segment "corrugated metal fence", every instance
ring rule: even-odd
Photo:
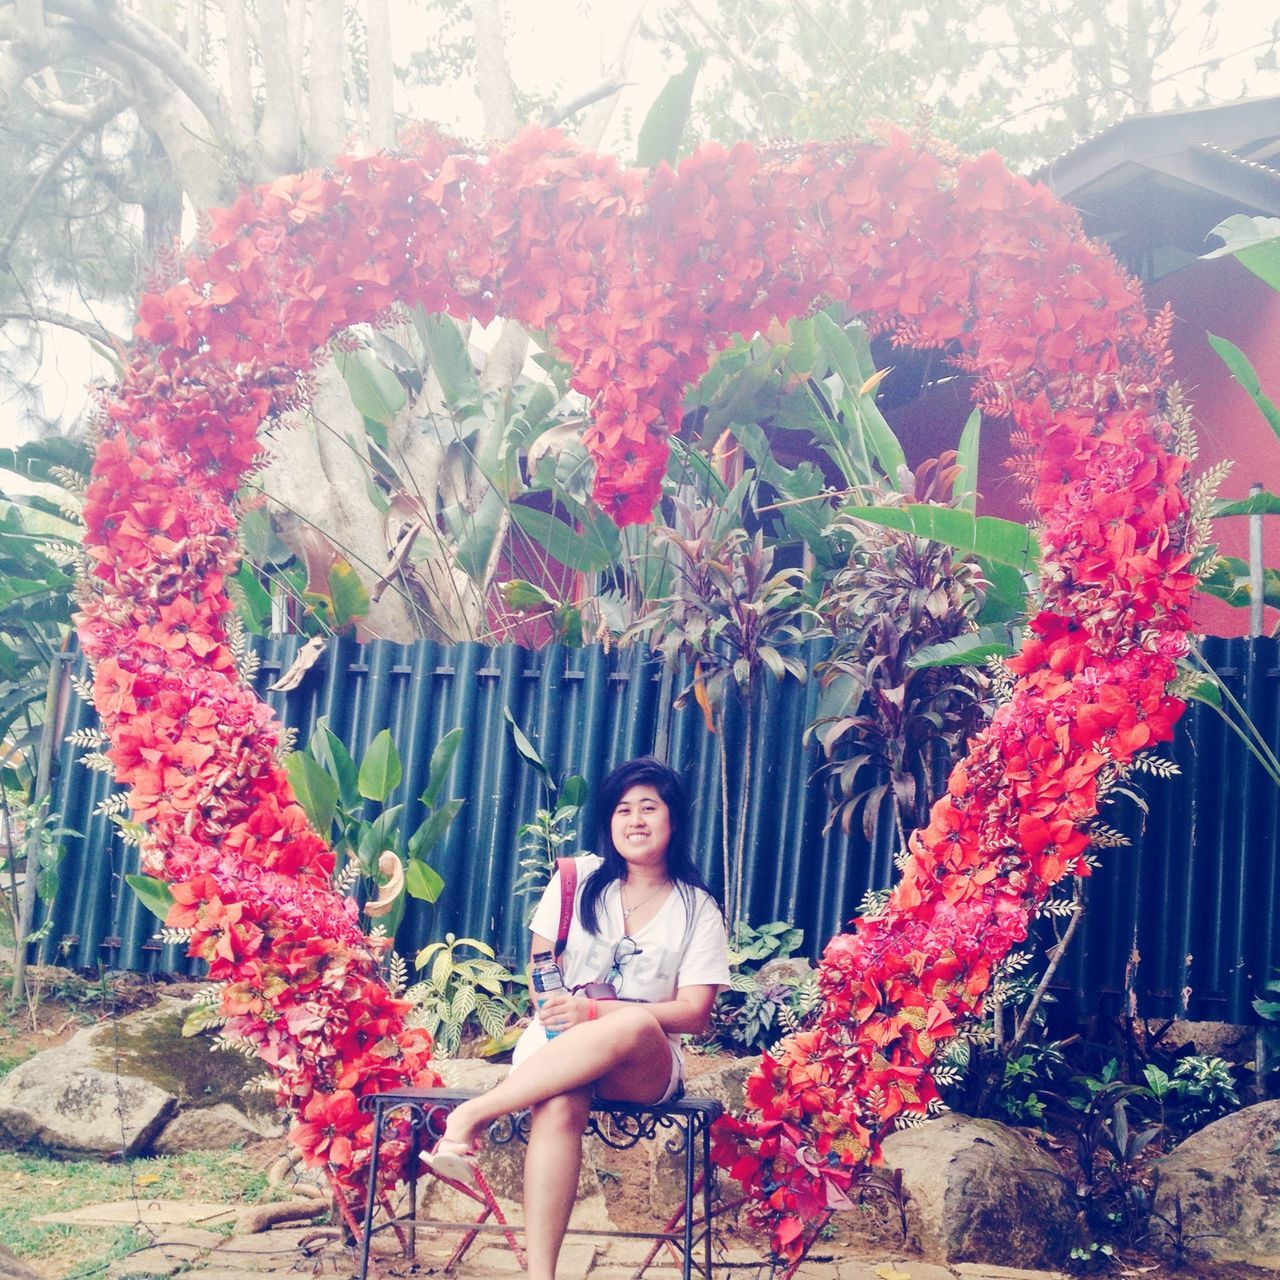
[[[455,725],[465,730],[445,794],[467,799],[445,842],[431,859],[447,883],[439,904],[411,903],[397,938],[405,955],[447,931],[483,938],[511,958],[524,952],[524,902],[511,894],[517,871],[517,830],[545,800],[536,772],[518,757],[503,718],[504,705],[533,739],[555,777],[581,772],[593,788],[617,761],[654,750],[684,773],[696,802],[695,855],[713,887],[721,882],[719,750],[727,746],[732,801],[746,767],[753,773],[745,899],[753,924],[786,918],[802,928],[811,955],[854,914],[864,892],[894,878],[888,839],[824,830],[827,813],[816,746],[804,742],[804,728],[815,716],[817,684],[767,684],[751,761],[743,760],[740,720],[731,715],[722,735],[708,735],[698,708],[671,709],[673,678],[635,648],[624,650],[417,645],[337,643],[291,694],[265,693],[283,722],[306,736],[321,715],[358,758],[380,729],[389,728],[405,761],[404,830],[418,825],[417,800],[434,743]],[[1171,781],[1148,779],[1142,787],[1150,812],[1121,799],[1104,816],[1134,839],[1133,847],[1104,851],[1103,868],[1089,884],[1089,911],[1062,977],[1059,999],[1079,1009],[1248,1021],[1250,999],[1280,957],[1276,925],[1279,792],[1228,729],[1208,708],[1196,707],[1184,718],[1174,750],[1184,775]],[[42,958],[76,965],[184,972],[186,957],[152,941],[155,923],[122,882],[137,860],[94,809],[110,791],[109,779],[78,764],[79,749],[63,747],[54,803],[64,825],[85,834],[69,841]],[[1272,744],[1280,744],[1280,678],[1275,641],[1209,641],[1207,653]],[[292,664],[299,640],[288,636],[261,643],[260,692]],[[69,689],[69,670],[64,733],[94,724],[94,714]],[[594,816],[589,807],[581,827],[583,847],[591,848]],[[825,651],[816,642],[809,651],[810,667]]]

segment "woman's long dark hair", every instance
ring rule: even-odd
[[[613,814],[623,796],[634,786],[647,785],[652,787],[667,806],[670,816],[671,834],[666,853],[666,873],[692,910],[692,889],[700,889],[710,894],[707,884],[691,859],[689,848],[690,812],[686,793],[679,774],[654,757],[646,756],[628,761],[614,769],[601,784],[596,803],[598,841],[597,851],[605,860],[585,881],[580,900],[580,915],[584,927],[593,934],[599,934],[599,906],[609,884],[626,879],[627,864],[614,845],[611,827]]]

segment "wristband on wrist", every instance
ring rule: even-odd
[[[598,1009],[597,1002],[593,999],[587,999],[588,1011],[587,1020],[595,1020],[598,1015]]]

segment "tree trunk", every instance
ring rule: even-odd
[[[369,143],[375,149],[390,149],[395,143],[395,124],[393,94],[394,76],[389,0],[367,0],[368,92],[368,111]]]
[[[173,250],[180,240],[182,212],[182,190],[167,163],[163,146],[154,134],[148,133],[146,138],[145,153],[149,162],[145,176],[146,188],[142,201],[144,250],[148,267],[160,253]]]
[[[370,594],[387,565],[389,549],[384,522],[368,502],[367,482],[371,472],[363,420],[351,401],[345,382],[332,362],[327,361],[315,370],[308,424],[285,428],[267,443],[274,457],[261,476],[261,487],[287,515],[280,521],[282,538],[294,549],[299,545],[295,534],[299,528],[318,530],[348,560]],[[370,608],[365,627],[374,636],[407,644],[421,634],[413,607],[399,591],[388,591]]]
[[[618,93],[611,93],[586,110],[576,136],[583,147],[589,149],[599,149],[617,107]],[[644,6],[637,6],[634,16],[619,43],[612,61],[602,69],[602,78],[624,82],[631,60],[634,43],[639,32]]]
[[[312,0],[312,13],[308,83],[309,107],[308,154],[312,162],[327,164],[343,150],[346,136],[343,70],[344,30],[342,0]]]
[[[245,5],[245,0],[222,0],[227,50],[228,108],[232,128],[239,145],[244,146],[253,138],[254,129],[250,55]]]
[[[1148,17],[1144,0],[1128,0],[1124,41],[1126,56],[1126,76],[1132,113],[1146,113],[1152,110],[1154,69],[1148,35]]]
[[[260,149],[269,172],[273,174],[288,173],[298,168],[300,156],[299,91],[297,80],[301,67],[293,62],[284,0],[259,0],[260,49],[264,84],[264,103],[259,132]]]
[[[476,50],[477,92],[482,105],[487,136],[502,139],[510,137],[518,127],[514,90],[503,36],[501,15],[496,0],[473,0],[473,16]]]

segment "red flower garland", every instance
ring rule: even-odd
[[[378,980],[378,947],[359,932],[354,905],[331,891],[332,855],[307,825],[274,755],[279,733],[268,711],[238,682],[224,627],[239,479],[258,461],[257,427],[300,395],[317,350],[346,325],[378,321],[400,298],[484,321],[499,313],[547,330],[595,408],[587,443],[597,463],[596,499],[621,524],[649,519],[684,392],[728,339],[837,301],[915,345],[959,344],[990,408],[1016,416],[1025,453],[1021,463],[1043,522],[1044,607],[1017,662],[1015,693],[955,772],[884,915],[831,942],[820,973],[825,1006],[818,1028],[787,1043],[750,1083],[749,1114],[721,1130],[720,1157],[757,1198],[781,1248],[795,1248],[802,1218],[838,1199],[899,1112],[922,1110],[935,1093],[924,1068],[958,1016],[978,1010],[991,973],[1056,880],[1079,873],[1100,770],[1167,736],[1182,706],[1165,693],[1180,654],[1192,581],[1186,569],[1183,468],[1160,410],[1164,333],[1147,325],[1138,291],[1046,191],[1010,174],[995,155],[959,160],[896,132],[874,143],[806,146],[784,154],[707,146],[678,166],[640,173],[570,147],[558,133],[531,129],[500,150],[479,155],[428,135],[413,155],[343,158],[334,171],[282,177],[212,215],[207,245],[185,263],[183,279],[141,299],[133,357],[106,411],[86,512],[92,564],[79,634],[95,669],[95,697],[134,816],[149,823],[143,864],[173,884],[172,916],[219,982],[229,1030],[253,1045],[277,1076],[282,1101],[301,1117],[293,1138],[345,1188],[359,1187],[370,1134],[356,1099],[392,1084],[431,1081],[426,1035],[404,1028],[404,1008]]]

